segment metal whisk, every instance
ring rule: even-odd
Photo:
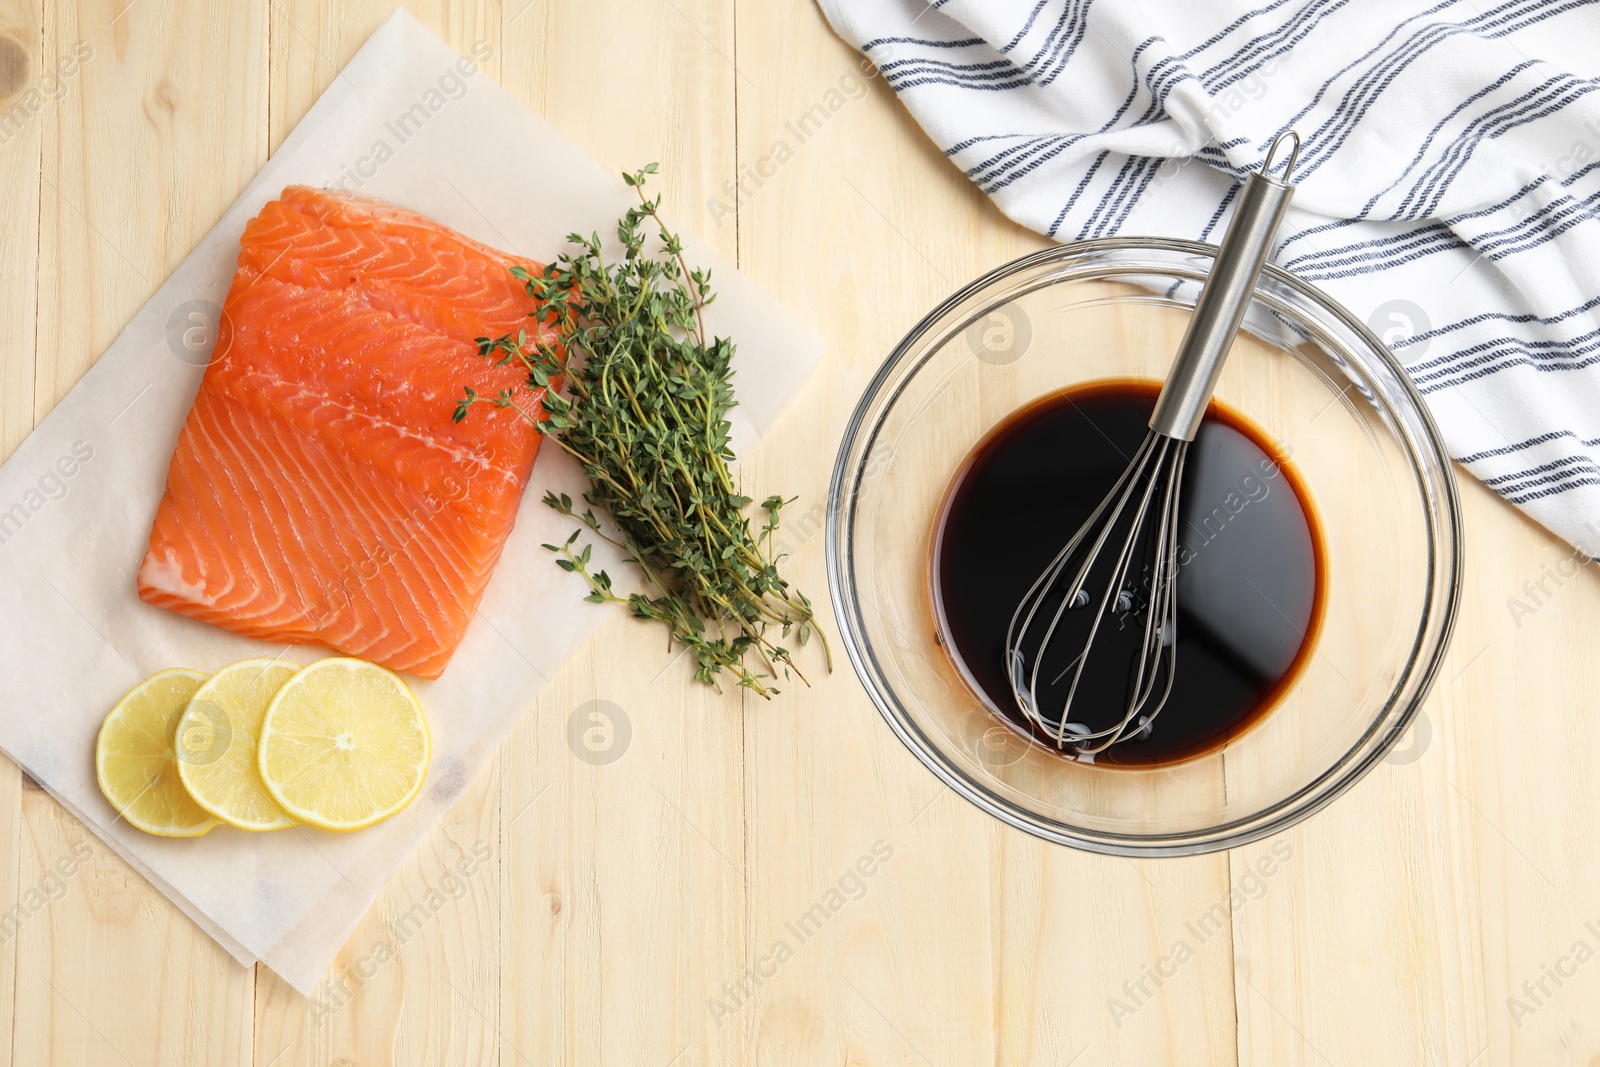
[[[1192,318],[1158,398],[1145,439],[1110,492],[1032,584],[1010,620],[1004,650],[1005,664],[1018,709],[1061,748],[1087,759],[1118,743],[1145,736],[1172,693],[1176,668],[1178,541],[1180,491],[1188,446],[1195,437],[1293,191],[1292,176],[1300,146],[1298,134],[1288,130],[1275,139],[1260,171],[1250,176],[1200,294]],[[1141,623],[1134,617],[1136,647],[1131,653],[1125,705],[1119,720],[1098,729],[1069,717],[1096,638],[1109,617],[1116,617],[1120,629],[1137,613],[1137,577],[1144,577],[1149,594]],[[1059,717],[1044,715],[1039,706],[1039,682],[1047,651],[1068,612],[1086,609],[1093,599],[1088,590],[1093,569],[1127,515],[1127,532],[1111,565],[1080,652],[1049,683],[1072,674]],[[1270,176],[1282,144],[1291,145],[1282,180]],[[1036,647],[1029,639],[1030,632],[1048,617]],[[1141,560],[1143,575],[1131,573]]]

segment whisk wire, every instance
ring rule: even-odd
[[[1089,659],[1088,654],[1110,607],[1115,604],[1125,589],[1127,572],[1142,532],[1146,531],[1145,520],[1167,450],[1169,440],[1150,433],[1149,438],[1160,438],[1152,453],[1154,468],[1148,480],[1142,478],[1144,489],[1113,568],[1090,625],[1083,652],[1076,660],[1070,685],[1062,707],[1055,738],[1058,748],[1064,748],[1071,707]],[[1075,598],[1098,555],[1098,547],[1085,558],[1069,598]],[[1036,695],[1037,673],[1044,658],[1042,651],[1049,643],[1054,627],[1064,611],[1068,599],[1057,610],[1051,633],[1047,632],[1040,654],[1036,659],[1032,681]],[[1085,752],[1084,742],[1116,732],[1120,726],[1107,731],[1074,733],[1073,744]],[[1116,524],[1115,514],[1102,533],[1100,545]],[[1130,496],[1137,481],[1126,490]]]
[[[1014,701],[1027,720],[1061,749],[1072,747],[1081,758],[1090,758],[1117,743],[1144,736],[1173,693],[1177,662],[1177,613],[1179,503],[1188,447],[1196,436],[1291,197],[1300,138],[1288,130],[1274,142],[1264,169],[1248,178],[1149,420],[1149,433],[1115,485],[1029,587],[1009,622],[1003,656]],[[1119,603],[1136,559],[1147,567],[1148,593],[1136,652],[1129,656],[1129,675],[1119,719],[1100,730],[1070,717],[1096,639],[1109,612],[1136,616],[1142,605]],[[1137,502],[1077,657],[1050,684],[1072,672],[1059,717],[1049,722],[1039,710],[1039,674],[1066,613],[1077,608],[1101,554],[1136,498]],[[1056,603],[1037,646],[1027,640],[1042,609],[1074,562],[1078,568]],[[1282,180],[1269,175],[1284,144],[1291,148]],[[1152,523],[1152,501],[1159,517]]]
[[[1163,444],[1163,459],[1169,450],[1173,460],[1162,491],[1161,517],[1154,541],[1158,548],[1150,572],[1151,592],[1131,691],[1132,695],[1121,720],[1114,726],[1089,737],[1103,736],[1107,739],[1097,745],[1076,745],[1081,754],[1091,756],[1150,727],[1171,696],[1176,667],[1177,502],[1188,442],[1166,438]],[[1151,705],[1157,684],[1164,678],[1165,684],[1158,699]]]
[[[1133,490],[1155,444],[1155,435],[1149,434],[1112,489],[1030,586],[1011,617],[1005,641],[1008,675],[1019,710],[1031,721],[1047,732],[1050,728],[1038,711],[1036,699],[1039,658],[1035,659],[1033,672],[1026,683],[1020,681],[1026,665],[1021,645],[1043,603],[1089,533],[1099,525],[1102,515],[1111,507],[1112,513],[1086,557],[1089,562],[1097,556]],[[1049,643],[1065,609],[1073,605],[1087,577],[1087,565],[1079,573],[1053,616],[1041,643],[1041,649]]]
[[[1062,749],[1069,747],[1088,758],[1148,728],[1171,697],[1176,666],[1176,594],[1179,493],[1188,443],[1151,430],[1112,489],[1030,586],[1008,625],[1005,647],[1014,700],[1019,710]],[[1149,559],[1149,593],[1122,714],[1114,723],[1097,730],[1071,716],[1092,648],[1109,615],[1134,612],[1135,604],[1122,609],[1117,601],[1129,592],[1129,578],[1136,561]],[[1044,650],[1051,646],[1067,612],[1078,608],[1096,562],[1131,509],[1126,535],[1118,546],[1103,592],[1097,598],[1081,653],[1051,683],[1072,672],[1058,716],[1046,717],[1039,707],[1040,676],[1045,664]],[[1029,636],[1056,587],[1061,587],[1058,601],[1050,611],[1034,655],[1028,655]]]

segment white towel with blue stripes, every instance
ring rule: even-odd
[[[835,29],[868,57],[945,154],[1012,219],[1060,241],[1141,233],[1217,241],[1243,175],[1258,168],[1274,135],[1293,126],[1304,138],[1293,205],[1273,261],[1315,283],[1367,320],[1404,363],[1440,426],[1450,452],[1472,474],[1590,556],[1600,555],[1600,54],[1600,6],[1575,0],[1513,0],[1503,3],[1381,0],[819,0]]]

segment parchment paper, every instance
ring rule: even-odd
[[[466,639],[440,681],[414,683],[429,716],[435,747],[428,784],[408,810],[380,826],[343,836],[303,828],[260,835],[219,827],[201,839],[168,840],[145,835],[119,820],[94,783],[93,746],[101,719],[123,692],[157,669],[180,665],[211,671],[242,657],[281,654],[306,663],[324,653],[251,641],[144,604],[133,586],[176,438],[201,379],[208,333],[229,284],[244,223],[287,184],[334,185],[405,204],[486,243],[545,261],[562,249],[568,232],[609,234],[634,193],[402,10],[384,22],[215,228],[0,471],[0,582],[9,609],[0,613],[0,661],[8,696],[0,717],[0,748],[245,965],[260,959],[301,992],[311,992],[382,886],[479,770],[549,676],[604,618],[607,609],[582,605],[572,579],[556,570],[541,542],[562,540],[573,525],[538,502],[547,488],[579,494],[582,475],[558,448],[543,448],[506,550]],[[719,296],[707,325],[739,342],[735,442],[747,445],[765,431],[820,360],[821,339],[691,237],[689,259],[712,268]]]

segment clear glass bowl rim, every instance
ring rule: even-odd
[[[950,789],[1001,822],[1045,840],[1100,854],[1135,857],[1196,855],[1245,845],[1279,832],[1316,814],[1354,786],[1398,744],[1422,708],[1442,664],[1459,611],[1464,552],[1460,498],[1452,463],[1433,418],[1402,366],[1366,324],[1321,289],[1270,263],[1262,274],[1308,301],[1356,335],[1366,351],[1345,351],[1360,363],[1375,362],[1397,387],[1405,409],[1400,410],[1385,391],[1375,392],[1377,403],[1398,426],[1412,425],[1415,434],[1397,433],[1425,499],[1430,583],[1416,645],[1368,734],[1339,761],[1295,794],[1254,814],[1198,831],[1149,835],[1099,833],[1037,818],[1006,802],[945,759],[939,749],[879,685],[870,664],[873,654],[859,619],[860,602],[850,577],[849,526],[856,505],[850,460],[863,440],[871,442],[879,426],[866,424],[876,400],[923,338],[953,311],[1000,282],[1039,265],[1108,253],[1155,252],[1144,262],[1118,261],[1119,273],[1180,277],[1189,274],[1159,256],[1215,258],[1216,244],[1158,237],[1112,237],[1062,243],[1006,262],[959,288],[915,324],[893,349],[864,390],[842,434],[830,482],[825,527],[825,552],[830,598],[844,648],[863,687],[898,739]],[[892,397],[879,415],[879,423],[895,405]]]

